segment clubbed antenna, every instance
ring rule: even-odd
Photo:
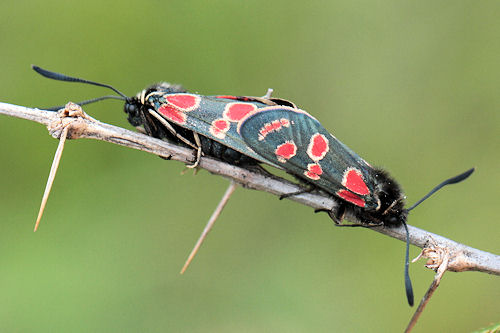
[[[110,85],[95,82],[79,78],[68,76],[63,74],[50,71],[43,69],[38,66],[32,65],[33,70],[34,70],[41,75],[47,78],[62,81],[83,83],[103,87],[107,88],[112,90],[125,99],[127,99],[127,96],[115,88]]]
[[[403,225],[405,229],[406,233],[406,247],[405,262],[404,277],[405,283],[405,287],[408,303],[411,306],[415,305],[414,304],[414,295],[411,280],[409,274],[409,250],[410,240],[408,227],[406,223],[404,221]]]
[[[409,248],[410,240],[408,227],[404,221],[403,223],[406,233],[406,244],[405,265],[404,276],[406,293],[408,302],[411,307],[414,303],[414,296],[411,281],[409,274]],[[473,172],[475,168],[472,168],[454,177],[448,179],[439,184],[435,187],[427,194],[419,200],[409,208],[407,210],[408,212],[412,210],[433,194],[443,187],[447,185],[459,183],[469,177]]]
[[[408,207],[407,211],[411,211],[412,210],[433,194],[446,185],[459,183],[467,178],[472,174],[475,169],[471,168],[465,172],[454,177],[448,179],[444,181],[431,190],[430,192],[423,197],[409,208]]]

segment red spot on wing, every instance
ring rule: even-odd
[[[256,110],[257,106],[251,103],[235,102],[236,103],[231,103],[227,104],[223,113],[223,117],[233,122],[237,122],[239,121],[250,113]]]
[[[186,123],[186,119],[187,117],[185,113],[172,106],[166,104],[162,104],[158,110],[159,113],[165,117],[165,118],[174,122],[181,125]]]
[[[315,163],[311,164],[308,164],[308,170],[304,172],[304,175],[309,178],[314,180],[318,180],[323,172],[321,167],[319,164]]]
[[[342,181],[342,185],[351,191],[358,194],[363,195],[368,195],[370,192],[366,184],[363,179],[361,171],[357,169],[353,168],[348,168],[344,173]]]
[[[307,153],[310,158],[314,161],[316,162],[324,158],[329,149],[329,143],[326,137],[320,133],[316,133],[311,137],[310,142],[307,149]]]
[[[276,131],[277,131],[281,128],[281,124],[279,120],[275,120],[270,123],[265,124],[264,130],[262,134],[265,136],[266,135],[271,132]]]
[[[237,96],[227,95],[218,95],[220,96],[216,96],[216,98],[226,99],[230,99],[237,100],[238,98]]]
[[[226,135],[226,133],[229,129],[230,128],[230,124],[228,120],[224,119],[217,119],[212,122],[212,123],[209,129],[210,133],[214,136],[220,139],[224,139]]]
[[[200,101],[201,100],[200,96],[189,94],[166,94],[165,97],[166,101],[171,105],[185,112],[191,111],[199,107]]]
[[[335,193],[339,196],[339,197],[360,207],[364,207],[365,205],[365,201],[357,195],[346,190],[340,190]]]
[[[236,129],[239,134],[241,134],[241,127],[245,124],[247,120],[257,113],[266,112],[271,112],[275,110],[289,110],[295,112],[299,109],[278,105],[274,106],[270,106],[266,107],[258,108],[254,111],[248,114],[239,121]],[[287,126],[293,125],[293,122],[287,119],[282,118],[280,121],[284,127],[289,127]],[[260,141],[264,139],[259,133],[258,138]],[[263,125],[261,129],[265,127]]]
[[[277,158],[280,162],[284,163],[291,158],[296,155],[297,149],[297,147],[293,141],[286,141],[286,142],[280,145],[278,145],[275,151]]]
[[[289,120],[285,118],[280,118],[282,119],[277,119],[269,123],[264,124],[264,125],[259,131],[259,141],[261,141],[265,139],[265,138],[269,133],[281,130],[282,127],[288,127],[290,126],[290,122]]]

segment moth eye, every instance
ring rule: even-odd
[[[138,112],[138,109],[136,105],[135,104],[131,104],[127,103],[128,104],[125,104],[124,110],[127,114],[134,115]]]

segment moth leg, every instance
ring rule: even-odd
[[[196,150],[196,158],[195,162],[191,165],[187,165],[188,168],[196,168],[200,161],[202,153],[201,142],[199,136],[196,132],[193,132],[194,137],[195,141],[195,145],[190,141],[181,135],[172,127],[170,123],[166,121],[163,117],[153,110],[149,109],[149,113],[158,120],[176,137],[189,146]]]
[[[187,145],[191,147],[191,148],[198,149],[200,145],[196,145],[176,132],[169,122],[168,122],[159,114],[155,111],[151,109],[148,109],[149,113],[159,121],[176,137]]]
[[[154,126],[154,124],[146,117],[145,113],[141,112],[140,115],[142,123],[143,128],[142,128],[139,126],[134,127],[140,132],[140,133],[148,135],[153,136],[153,130],[152,126]]]
[[[347,226],[342,224],[345,215],[346,207],[344,204],[340,203],[338,208],[334,211],[333,209],[315,209],[314,211],[315,213],[324,212],[328,214],[329,216],[334,222],[336,226]]]
[[[196,145],[197,145],[196,152],[196,158],[195,162],[191,165],[188,165],[185,167],[190,168],[196,168],[199,164],[202,154],[201,140],[200,139],[198,133],[194,132],[193,133],[194,137]]]
[[[335,226],[340,227],[357,227],[372,228],[379,227],[384,225],[383,222],[375,223],[354,223],[344,224],[335,222],[335,220],[334,219],[335,225]]]
[[[336,226],[342,226],[342,221],[344,220],[346,209],[346,205],[342,203],[338,203],[340,204],[335,212],[333,209],[327,210],[329,209],[317,209],[316,208],[315,213],[320,212],[326,212],[329,216],[334,222]]]
[[[239,165],[242,167],[248,170],[255,172],[257,172],[271,178],[276,178],[276,176],[264,168],[260,165],[258,164],[254,164],[256,165]]]
[[[376,224],[352,223],[350,224],[335,224],[335,226],[342,227],[357,227],[372,228],[379,227],[384,225],[383,222],[380,222]]]
[[[312,186],[308,186],[307,188],[303,188],[297,191],[280,195],[279,200],[282,200],[286,198],[302,194],[312,192],[315,188]]]
[[[374,223],[355,223],[343,224],[344,219],[346,211],[346,204],[342,203],[339,203],[339,207],[334,211],[332,208],[331,210],[325,209],[316,209],[314,213],[321,212],[326,212],[333,221],[335,226],[340,227],[359,227],[372,228],[382,226],[384,222]]]

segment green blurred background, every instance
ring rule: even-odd
[[[498,1],[124,1],[17,1],[0,2],[0,101],[29,106],[51,106],[110,93],[102,88],[49,81],[31,71],[30,64],[110,84],[130,95],[159,80],[181,83],[191,91],[207,94],[263,95],[269,87],[275,88],[275,96],[290,99],[314,115],[341,140],[373,164],[387,168],[402,185],[411,204],[438,182],[474,166],[478,169],[468,181],[442,191],[411,214],[410,224],[487,251],[500,253],[500,227],[498,222],[500,105],[500,5]],[[57,143],[40,124],[2,116],[0,120],[1,157],[0,244],[0,332],[36,332],[251,332],[402,331],[414,311],[406,305],[403,283],[403,243],[368,230],[335,229],[325,214],[314,215],[312,209],[262,193],[238,189],[187,273],[181,277],[179,270],[229,182],[205,172],[181,174],[182,164],[103,142],[82,140],[67,142],[61,166],[38,233],[31,232]],[[500,292],[498,277],[477,273],[448,273],[417,327],[416,332],[461,332],[476,329],[499,320]],[[84,108],[90,115],[102,121],[129,128],[120,101],[106,101]],[[410,266],[417,300],[422,297],[434,274],[420,263]],[[412,257],[420,252],[412,246]]]

